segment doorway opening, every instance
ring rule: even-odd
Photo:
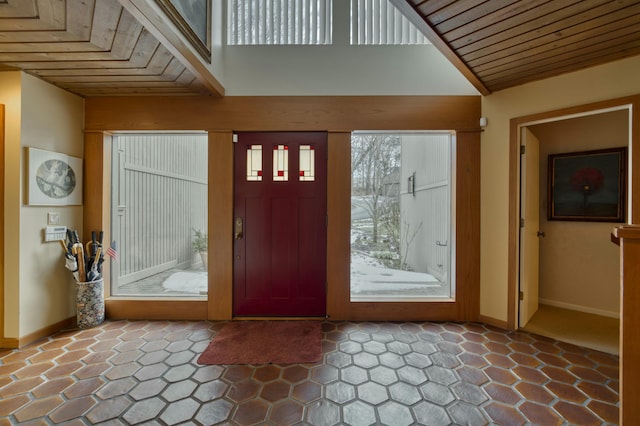
[[[576,220],[564,221],[548,215],[551,188],[548,182],[548,158],[557,154],[589,151],[630,146],[631,115],[628,104],[615,107],[585,111],[578,114],[550,117],[518,123],[518,146],[523,146],[519,164],[519,187],[518,278],[518,287],[515,293],[517,327],[542,335],[611,353],[618,353],[620,305],[619,300],[619,248],[610,241],[611,230],[619,223],[600,221]],[[631,198],[630,157],[624,173],[628,182],[624,206],[630,218]],[[536,151],[539,146],[539,160],[527,161],[527,155]]]

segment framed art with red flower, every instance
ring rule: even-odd
[[[616,222],[625,222],[626,180],[627,147],[582,152],[566,153],[549,155],[548,166],[548,220],[585,221]]]

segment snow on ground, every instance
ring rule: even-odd
[[[449,297],[448,289],[431,274],[385,268],[377,260],[359,253],[352,253],[351,262],[351,293],[355,296],[370,296],[383,295],[437,297]]]
[[[168,291],[199,294],[207,291],[207,272],[176,272],[168,277],[162,284],[163,288]]]
[[[376,259],[361,253],[353,252],[351,259],[351,294],[356,297],[377,296],[439,297],[449,297],[448,287],[430,274],[386,268]],[[179,271],[168,276],[162,283],[162,288],[167,292],[194,294],[200,294],[207,291],[207,273],[203,271]]]

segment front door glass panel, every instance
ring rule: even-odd
[[[246,161],[247,159],[246,176],[247,181],[262,181],[262,145],[251,145],[247,147]]]
[[[315,151],[313,145],[301,145],[299,148],[299,162],[300,166],[299,179],[301,181],[313,181],[315,178]]]
[[[283,182],[288,180],[289,162],[288,149],[288,145],[275,145],[273,148],[273,180]]]

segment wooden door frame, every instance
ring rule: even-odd
[[[636,191],[640,190],[640,154],[632,155],[640,152],[640,95],[631,96],[556,110],[510,119],[509,186],[509,227],[508,250],[508,278],[507,317],[506,328],[514,330],[518,328],[517,313],[518,315],[519,239],[520,168],[519,164],[520,158],[520,128],[537,123],[600,113],[618,109],[629,109],[632,115],[630,120],[631,130],[629,145],[630,149],[630,167],[632,171],[632,180],[629,187]],[[629,190],[631,198],[631,211],[629,217],[631,223],[640,223],[640,196],[634,198],[633,191]]]
[[[631,210],[627,220],[632,224],[640,224],[640,196],[633,196],[640,188],[640,128],[640,95],[621,98],[511,119],[510,125],[509,208],[508,311],[507,327],[512,330],[517,328],[518,250],[519,216],[518,206],[520,199],[519,189],[519,128],[537,122],[590,114],[618,109],[627,109],[630,113],[630,123],[631,128],[629,144],[631,177],[628,188]],[[633,332],[634,336],[640,326],[636,304],[638,296],[637,288],[627,292],[621,287],[620,348],[620,420],[627,424],[630,419],[633,423],[638,412],[636,401],[640,380],[635,373],[640,362],[640,355],[634,342],[627,342]],[[627,233],[621,226],[612,226],[612,234],[621,239],[626,236],[630,237],[629,245],[637,245],[637,226]],[[621,269],[622,286],[624,285],[624,273],[628,274],[631,281],[637,274],[637,268],[628,271]],[[628,253],[632,256],[640,250]],[[621,309],[625,306],[633,309]]]
[[[4,156],[5,150],[5,105],[0,103],[0,165],[1,169],[0,174],[0,343],[4,341],[5,337],[4,310],[5,305],[4,288],[4,218],[5,214],[4,201],[5,175],[4,171],[5,167],[5,160]],[[5,345],[0,344],[0,348]]]

